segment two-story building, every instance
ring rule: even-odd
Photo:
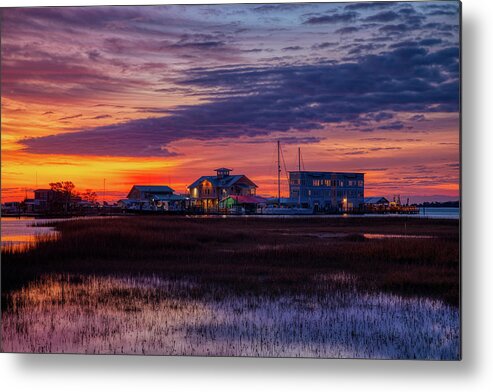
[[[35,189],[34,192],[34,210],[39,211],[46,211],[50,209],[57,196],[55,191],[51,189]]]
[[[168,186],[148,185],[134,185],[129,192],[126,199],[119,200],[118,204],[121,208],[129,210],[154,211],[180,211],[186,208],[186,204],[187,198],[183,196],[175,194],[173,189]]]
[[[219,168],[214,170],[216,171],[216,176],[203,176],[198,179],[189,186],[191,206],[206,211],[219,211],[220,201],[234,195],[243,196],[256,196],[257,185],[246,176],[242,174],[235,175],[231,175],[232,169],[224,168]]]
[[[364,202],[364,173],[326,172],[304,171],[290,171],[289,176],[290,199],[301,207],[313,208],[315,211],[338,212],[344,212],[357,211],[363,208]]]

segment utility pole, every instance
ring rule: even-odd
[[[106,180],[104,177],[103,182],[103,207],[104,209],[105,197]]]

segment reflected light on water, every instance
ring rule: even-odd
[[[166,280],[155,277],[125,278],[110,277],[50,276],[13,293],[7,299],[7,309],[2,314],[3,350],[9,352],[27,352],[125,354],[198,355],[291,357],[376,358],[459,359],[459,311],[438,301],[426,299],[406,299],[395,295],[358,293],[351,284],[353,278],[345,273],[332,276],[320,276],[317,282],[327,288],[325,295],[288,295],[273,297],[250,295],[233,295],[219,286],[208,286],[203,295],[196,295],[200,283],[180,280]],[[340,282],[345,289],[334,289],[333,282]]]

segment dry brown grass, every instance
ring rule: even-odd
[[[383,290],[405,295],[427,296],[443,300],[458,307],[460,274],[459,251],[459,223],[454,220],[428,220],[412,218],[345,218],[259,219],[244,217],[234,219],[167,217],[126,217],[103,220],[77,220],[54,223],[61,235],[57,241],[41,241],[35,248],[20,254],[2,250],[2,291],[8,292],[42,275],[52,273],[101,274],[158,274],[170,278],[194,277],[204,283],[204,291],[208,284],[221,285],[225,293],[229,290],[246,294],[265,294],[273,296],[287,292],[305,292],[315,290],[314,280],[324,274],[344,271],[356,276],[359,287],[364,290]],[[413,235],[429,235],[435,238],[392,238],[369,240],[362,237],[362,233]],[[323,237],[332,233],[348,234],[340,237]]]

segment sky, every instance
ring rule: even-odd
[[[233,168],[233,174],[245,174],[257,184],[260,196],[276,194],[276,141],[281,140],[286,170],[297,170],[297,148],[301,147],[304,170],[365,172],[365,196],[410,197],[411,201],[458,200],[460,163],[459,142],[459,75],[459,2],[439,1],[433,2],[266,4],[18,8],[2,9],[1,32],[1,121],[1,169],[2,202],[32,197],[32,189],[47,187],[49,182],[71,180],[79,191],[94,190],[108,202],[124,198],[133,184],[169,185],[178,193],[185,193],[188,184],[222,166]],[[282,196],[288,196],[288,186],[283,172]]]

